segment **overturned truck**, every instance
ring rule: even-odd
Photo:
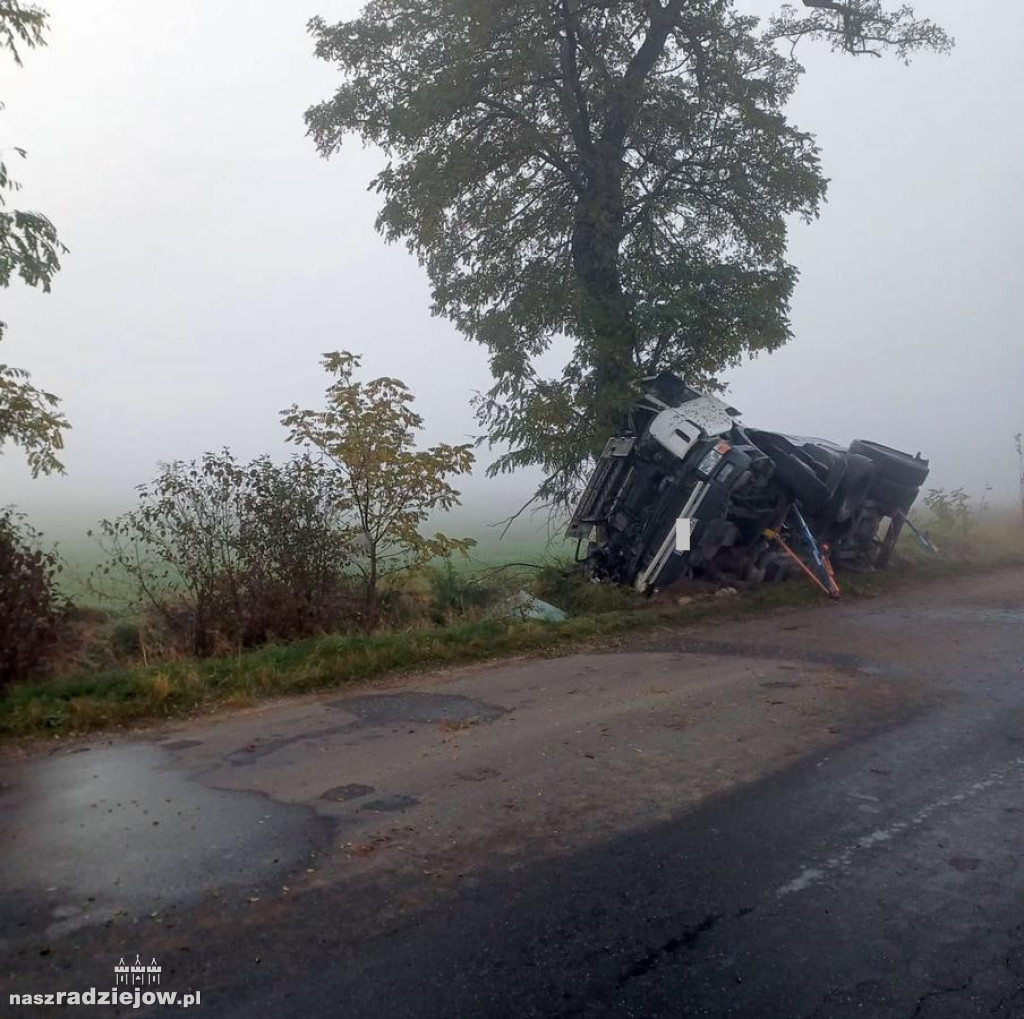
[[[623,433],[609,440],[572,517],[567,534],[577,540],[594,579],[630,585],[648,593],[688,577],[722,582],[779,580],[802,571],[831,595],[839,595],[833,567],[881,568],[887,565],[908,513],[929,473],[929,461],[868,440],[856,440],[847,449],[823,439],[792,436],[749,427],[739,422],[739,411],[715,397],[698,392],[673,375],[665,373],[644,381],[643,396],[632,406]]]

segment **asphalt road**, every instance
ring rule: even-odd
[[[634,640],[600,653],[435,674],[353,692],[277,704],[136,735],[69,745],[5,759],[0,799],[0,1014],[44,1014],[44,1009],[6,1007],[9,994],[110,987],[120,957],[159,961],[162,990],[201,991],[200,1012],[216,1016],[377,1017],[569,1016],[916,1017],[1024,1017],[1024,574],[1019,569],[849,604]]]

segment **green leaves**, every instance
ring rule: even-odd
[[[7,49],[12,56],[16,64],[21,65],[21,49],[45,45],[45,32],[48,13],[34,5],[22,3],[21,0],[3,0],[0,4],[0,49]]]
[[[164,642],[164,652],[186,650],[197,655],[358,626],[373,630],[380,619],[380,585],[389,575],[471,547],[472,541],[420,533],[431,512],[457,506],[459,494],[448,479],[469,470],[474,459],[470,447],[440,444],[421,451],[414,446],[422,421],[412,408],[413,396],[400,380],[384,377],[361,383],[352,377],[360,358],[342,351],[324,355],[323,364],[332,376],[323,410],[290,409],[281,413],[291,441],[306,448],[282,466],[263,456],[242,464],[227,449],[192,460],[162,464],[154,480],[138,487],[137,508],[99,526],[97,540],[108,558],[92,577],[97,593],[116,599],[120,593],[139,614],[148,644]]]
[[[28,373],[9,365],[0,364],[0,452],[8,441],[24,450],[33,478],[40,474],[63,473],[64,469],[57,455],[63,447],[63,432],[71,426],[59,408],[60,400],[53,394],[39,389],[30,383]]]
[[[917,18],[913,6],[904,4],[894,9],[879,0],[801,0],[803,11],[790,4],[782,4],[779,15],[771,20],[771,30],[774,35],[792,43],[804,38],[827,41],[834,51],[881,57],[885,51],[894,52],[901,61],[908,64],[913,54],[924,49],[949,53],[954,41],[942,28],[930,20]]]
[[[51,393],[37,389],[29,383],[27,372],[0,363],[0,452],[7,443],[21,447],[26,454],[32,475],[63,473],[64,468],[57,454],[63,447],[63,433],[71,426],[59,409],[59,399]],[[67,250],[59,240],[54,226],[46,217],[36,212],[8,209],[7,193],[20,190],[20,185],[11,177],[6,164],[0,161],[0,287],[8,287],[13,279],[19,278],[27,285],[49,291],[53,279],[60,268],[60,258]],[[3,0],[0,4],[0,48],[6,48],[20,66],[20,48],[43,46],[47,15],[42,9],[13,0]],[[3,336],[4,323],[0,321],[0,340]],[[15,148],[17,154],[24,158],[24,150]]]
[[[93,579],[108,595],[111,581],[127,580],[129,599],[141,613],[155,617],[156,628],[200,655],[209,653],[223,643],[235,648],[262,642],[272,637],[291,638],[341,626],[350,607],[345,597],[355,535],[348,514],[348,496],[336,475],[317,459],[302,454],[280,467],[264,456],[241,465],[228,450],[204,454],[199,460],[165,463],[152,483],[139,486],[137,508],[100,526],[99,541],[109,558]]]
[[[348,352],[325,353],[322,363],[333,380],[326,392],[324,410],[301,410],[295,405],[281,414],[290,442],[316,449],[343,479],[347,512],[351,515],[353,531],[362,537],[358,566],[364,581],[367,628],[376,624],[379,608],[379,584],[388,574],[422,565],[437,557],[468,550],[473,542],[437,534],[427,539],[420,529],[434,510],[448,510],[459,504],[459,493],[448,480],[470,470],[474,459],[471,445],[439,444],[424,450],[415,449],[416,436],[424,422],[412,408],[413,396],[402,381],[384,376],[363,383],[353,378],[361,358]]]
[[[785,259],[789,217],[814,218],[824,200],[827,186],[813,136],[789,123],[784,110],[803,72],[790,47],[804,37],[826,40],[849,52],[888,48],[902,57],[919,48],[946,49],[946,36],[905,6],[892,10],[877,0],[807,4],[802,16],[784,5],[767,25],[739,12],[733,0],[586,3],[581,0],[371,0],[357,19],[334,24],[315,18],[310,24],[318,57],[336,64],[343,78],[333,97],[307,111],[307,126],[323,156],[334,154],[350,133],[381,147],[390,161],[371,185],[383,198],[377,227],[389,241],[403,241],[419,258],[430,278],[435,310],[489,350],[495,384],[476,406],[491,441],[509,448],[492,470],[539,464],[547,474],[546,494],[568,497],[586,461],[616,423],[635,377],[658,370],[685,370],[701,384],[749,352],[774,349],[790,337],[788,306],[797,274]],[[540,377],[536,361],[559,336],[572,340],[572,355],[559,377]]]
[[[0,508],[0,692],[10,684],[31,678],[44,662],[60,636],[61,624],[65,618],[66,602],[58,591],[57,576],[62,568],[56,552],[41,549],[41,535],[29,526],[22,516],[7,508]]]
[[[2,207],[6,204],[3,194],[4,186],[12,187],[6,178],[6,167],[0,162],[0,286],[7,287],[16,275],[29,286],[39,287],[45,292],[49,292],[52,280],[60,268],[60,256],[68,250],[59,242],[54,225],[42,214],[24,211],[8,211]]]

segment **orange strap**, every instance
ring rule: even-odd
[[[829,597],[833,597],[833,594],[820,579],[790,547],[777,532],[775,538],[790,558],[794,560],[811,580]]]
[[[834,589],[831,596],[836,598],[840,598],[841,590],[835,576],[830,557],[831,548],[826,544],[821,547],[822,556],[829,579]]]

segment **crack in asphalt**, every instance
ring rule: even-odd
[[[684,950],[691,950],[697,947],[701,940],[724,920],[739,920],[754,912],[755,906],[745,906],[730,914],[720,913],[707,914],[701,921],[684,929],[681,933],[670,938],[645,953],[621,971],[612,985],[588,995],[564,1007],[555,1014],[564,1017],[580,1015],[592,1005],[606,1001],[615,992],[623,989],[635,980],[642,978],[655,970],[668,958]],[[569,992],[565,992],[563,999],[575,997]]]
[[[967,990],[971,985],[974,979],[974,973],[961,984],[953,987],[942,988],[935,990],[927,991],[919,997],[914,1009],[910,1016],[910,1019],[918,1019],[926,1005],[931,1000],[951,994],[961,993]]]
[[[681,950],[694,947],[704,934],[713,929],[723,918],[723,914],[709,914],[699,923],[686,930],[680,935],[669,939],[637,960],[616,979],[616,986],[621,988],[630,981],[645,975],[653,969],[663,957],[672,955]]]

